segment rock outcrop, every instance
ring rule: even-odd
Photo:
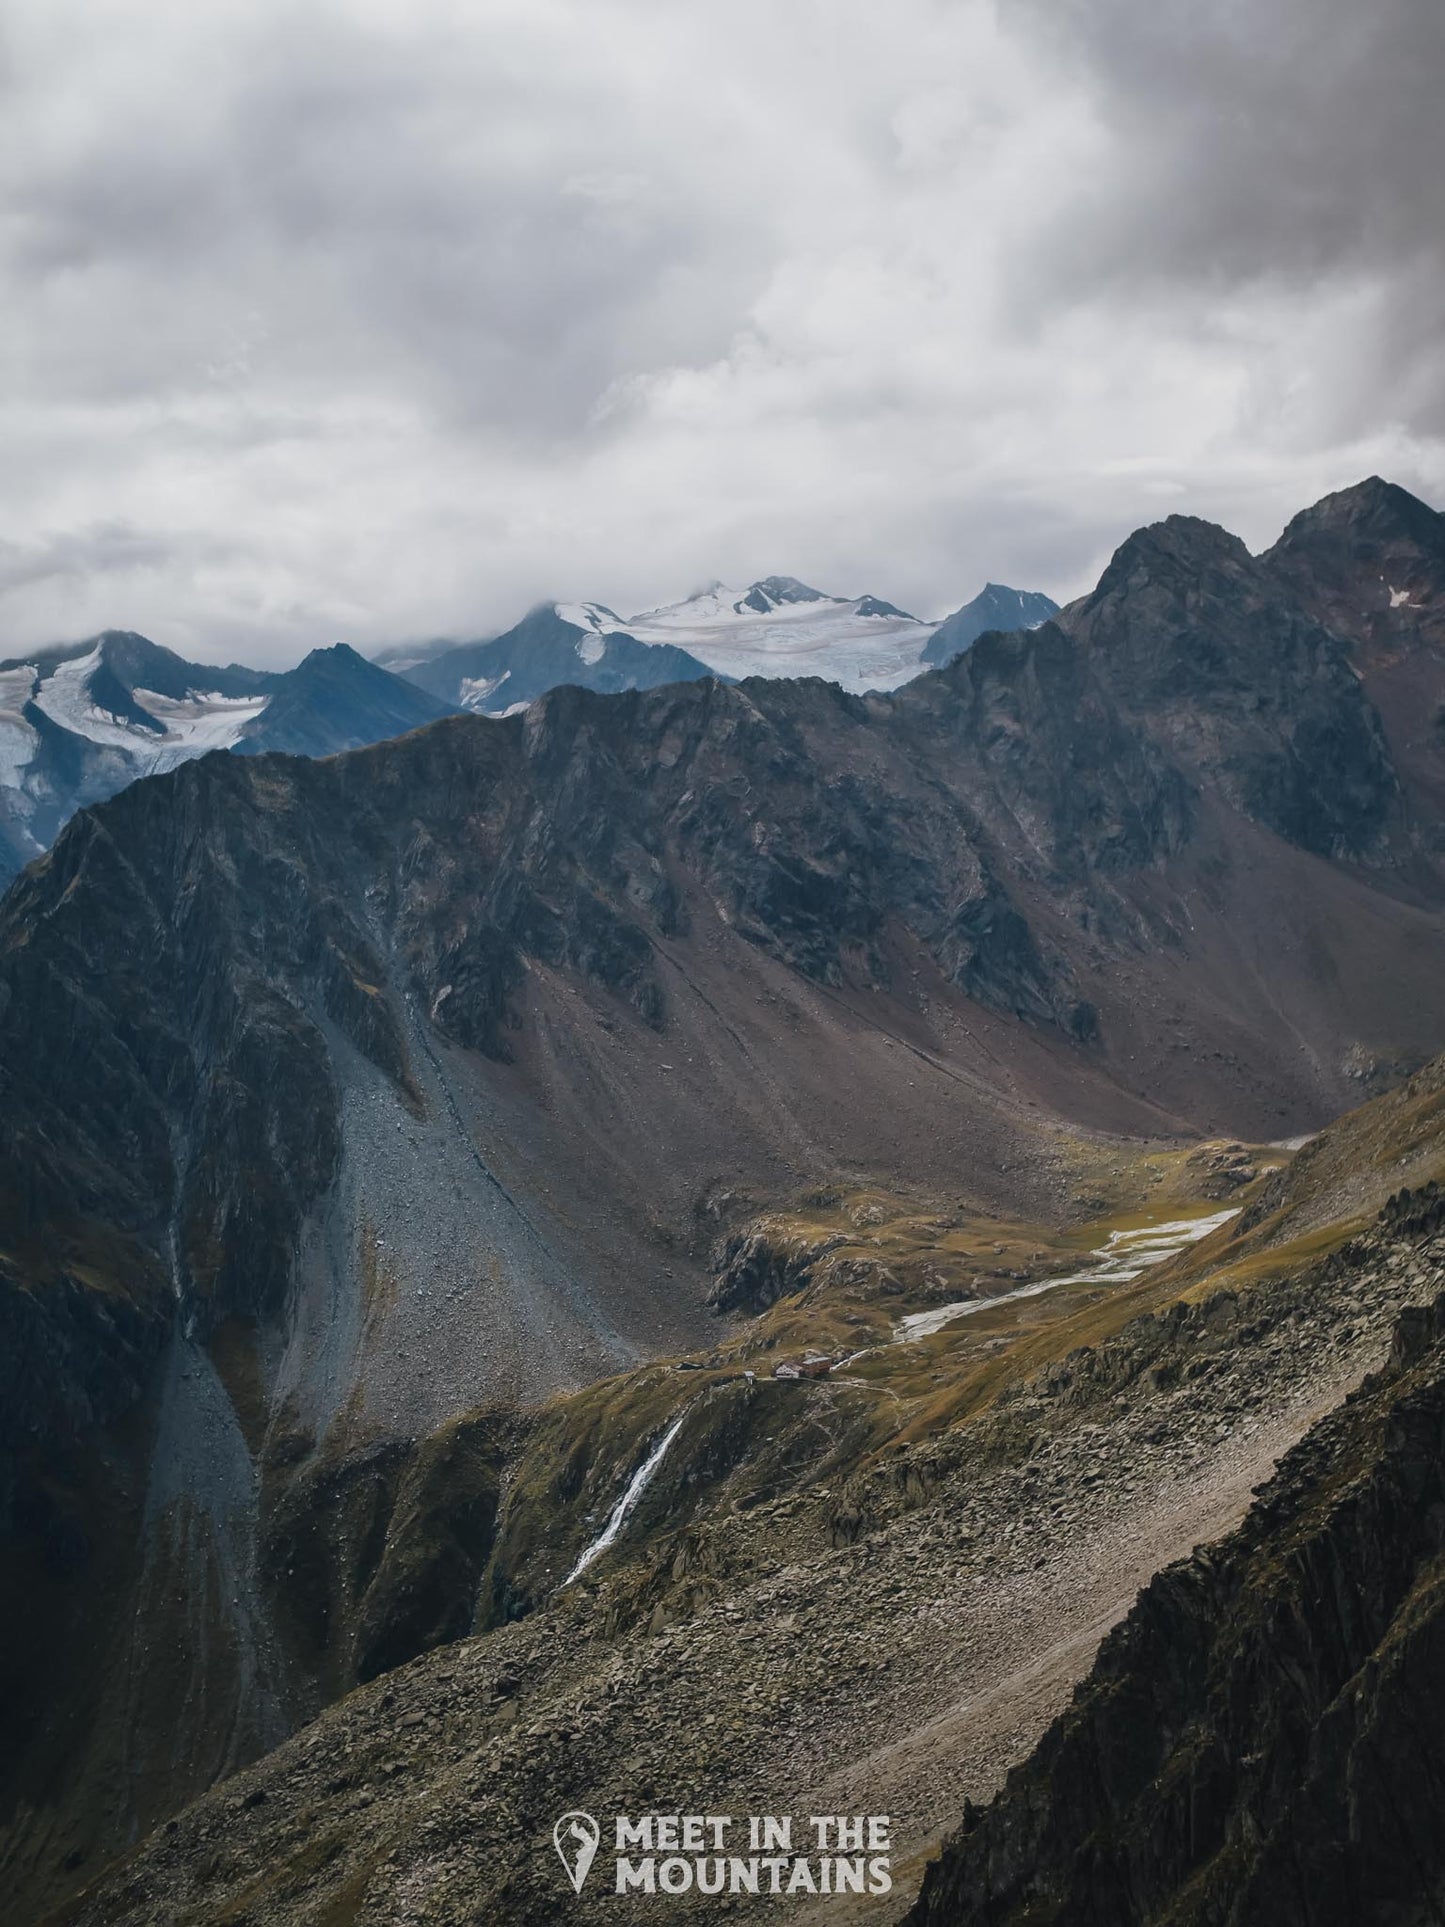
[[[1405,490],[1376,477],[1331,495],[1295,517],[1262,562],[1293,600],[1345,642],[1366,693],[1379,711],[1414,820],[1414,834],[1423,851],[1436,858],[1445,848],[1445,577],[1445,517]]]
[[[1158,1922],[1233,1927],[1266,1920],[1288,1927],[1356,1927],[1436,1920],[1445,1906],[1445,1836],[1439,1821],[1445,1746],[1437,1713],[1445,1699],[1445,1297],[1401,1315],[1388,1365],[1287,1457],[1236,1534],[1159,1575],[1106,1644],[1072,1704],[989,1808],[967,1810],[961,1831],[930,1869],[908,1926],[1139,1927]]]
[[[1326,855],[1380,860],[1400,813],[1399,784],[1378,715],[1351,668],[1347,649],[1238,539],[1205,521],[1177,515],[1134,535],[1117,551],[1096,589],[1061,617],[1126,715],[1147,718],[1150,735],[1194,783],[1217,785],[1237,807],[1291,841]]]

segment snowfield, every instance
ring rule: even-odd
[[[616,626],[643,642],[678,646],[727,677],[824,677],[852,692],[895,689],[919,673],[923,651],[938,624],[919,619],[871,597],[843,598],[821,595],[787,579],[774,579],[742,590],[715,584],[683,601],[639,614]]]
[[[35,688],[31,699],[37,708],[60,726],[98,745],[123,749],[139,758],[142,773],[158,774],[211,749],[232,747],[268,704],[269,696],[234,698],[192,691],[181,701],[136,687],[132,699],[163,726],[162,735],[116,716],[95,705],[90,688],[91,679],[102,664],[102,647],[99,643],[90,653],[61,663]]]

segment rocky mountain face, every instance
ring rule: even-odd
[[[1381,718],[1395,760],[1415,798],[1421,840],[1436,853],[1439,849],[1439,826],[1445,807],[1445,518],[1400,487],[1374,478],[1328,497],[1296,517],[1262,560],[1294,600],[1349,645],[1351,660]]]
[[[451,705],[436,701],[340,644],[314,651],[292,672],[274,673],[190,663],[134,633],[111,631],[82,643],[0,663],[0,886],[45,848],[76,809],[110,796],[141,775],[160,773],[216,748],[256,754],[273,749],[318,756],[371,743],[438,719]]]
[[[1242,1923],[1266,1920],[1312,1927],[1432,1919],[1445,1903],[1445,1847],[1438,1802],[1445,1752],[1436,1712],[1445,1697],[1445,1296],[1401,1317],[1387,1363],[1285,1459],[1236,1533],[1157,1576],[1104,1647],[1073,1702],[989,1809],[967,1808],[961,1832],[929,1870],[909,1927],[997,1923]]]
[[[0,1429],[2,1760],[0,1866],[13,1891],[45,1896],[313,1715],[330,1697],[463,1633],[535,1614],[670,1424],[682,1380],[706,1387],[679,1502],[690,1520],[703,1469],[764,1504],[836,1447],[843,1483],[888,1439],[878,1415],[927,1430],[950,1395],[926,1362],[844,1398],[843,1423],[780,1425],[727,1345],[905,1354],[890,1312],[1035,1283],[1063,1228],[1107,1217],[1099,1145],[1216,1131],[1279,1140],[1415,1069],[1445,1039],[1445,916],[1420,765],[1402,760],[1340,638],[1222,531],[1178,517],[1125,543],[1095,593],[1034,630],[997,634],[892,695],[850,695],[831,682],[694,679],[611,695],[562,686],[509,717],[462,716],[338,757],[204,756],[83,811],[0,904],[0,1322],[9,1341]],[[1220,1173],[1260,1171],[1237,1143],[1187,1200],[1218,1199]],[[334,652],[311,668],[323,706],[351,665]],[[979,1369],[1025,1330],[980,1322]],[[828,1544],[852,1545],[854,1504],[831,1497]],[[910,1207],[861,1200],[846,1232],[828,1214],[873,1186]],[[616,1623],[674,1596],[655,1572]],[[815,1253],[859,1231],[870,1243],[825,1269]],[[958,1255],[954,1217],[991,1228]],[[889,1216],[915,1226],[885,1264]],[[702,1378],[648,1366],[685,1351]],[[760,1230],[801,1213],[824,1229]]]
[[[1059,605],[1041,592],[1021,591],[990,582],[975,598],[939,623],[921,655],[924,665],[943,665],[968,648],[984,633],[1035,628],[1059,613]]]
[[[672,644],[649,646],[627,633],[618,619],[599,605],[544,605],[537,609],[500,637],[448,647],[422,660],[401,663],[398,671],[417,687],[458,708],[498,717],[521,709],[555,687],[573,686],[606,693],[652,688],[712,675],[708,665]]]
[[[1254,560],[1238,539],[1195,518],[1173,517],[1130,538],[1115,555],[1096,589],[1061,618],[1126,715],[1144,718],[1179,768],[1196,783],[1210,781],[1240,808],[1294,842],[1323,854],[1371,860],[1399,828],[1400,782],[1379,720],[1338,637],[1301,609],[1266,562]]]
[[[1399,486],[1375,477],[1329,496],[1294,517],[1264,560],[1300,603],[1335,632],[1356,644],[1366,662],[1377,654],[1388,656],[1411,641],[1445,642],[1445,517]]]

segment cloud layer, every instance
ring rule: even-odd
[[[1436,0],[1231,0],[1207,9],[1170,0],[786,0],[211,0],[201,9],[159,0],[12,0],[0,36],[0,651],[120,623],[201,655],[285,661],[315,642],[492,632],[543,595],[598,597],[625,611],[684,593],[703,579],[785,572],[940,614],[991,578],[1072,594],[1129,528],[1181,504],[1264,543],[1298,505],[1373,470],[1445,497],[1444,15]]]

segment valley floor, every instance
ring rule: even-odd
[[[52,1919],[72,1927],[438,1926],[620,1919],[639,1903],[611,1896],[610,1818],[614,1813],[891,1813],[895,1890],[867,1903],[790,1903],[790,1918],[888,1921],[901,1915],[940,1836],[1027,1752],[1149,1573],[1234,1523],[1282,1450],[1384,1355],[1394,1314],[1445,1286],[1445,1241],[1422,1244],[1370,1232],[1348,1264],[1334,1259],[1229,1292],[1207,1287],[1006,1389],[980,1420],[880,1458],[843,1487],[814,1486],[651,1543],[639,1564],[562,1591],[525,1620],[436,1651],[350,1695],[278,1751],[207,1795]],[[589,1888],[574,1902],[551,1846],[556,1815],[579,1806],[603,1818],[604,1847]],[[757,1397],[806,1397],[824,1428],[850,1392],[826,1384],[757,1387]],[[704,1920],[754,1902],[692,1897],[646,1903],[661,1917]]]

